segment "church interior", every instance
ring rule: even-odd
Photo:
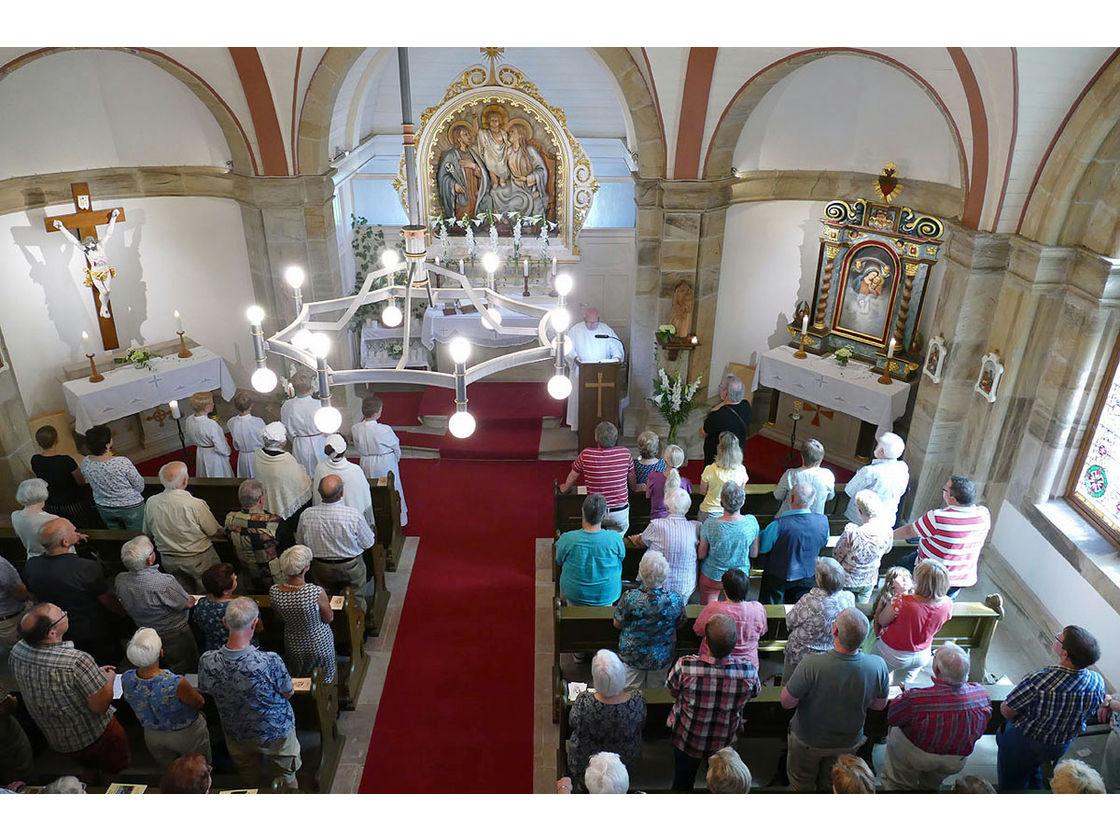
[[[611,417],[634,457],[642,431],[685,450],[681,475],[700,483],[706,413],[721,405],[724,374],[742,379],[751,416],[743,459],[751,484],[774,485],[806,439],[819,439],[840,484],[868,463],[878,435],[891,430],[903,438],[910,481],[897,515],[899,527],[940,506],[949,475],[970,476],[992,520],[973,584],[957,600],[991,613],[976,682],[1005,694],[1028,673],[1053,663],[1052,639],[1074,623],[1100,641],[1097,670],[1112,693],[1120,682],[1120,472],[1120,390],[1120,51],[1112,47],[871,47],[412,46],[408,47],[2,47],[0,53],[0,552],[14,562],[12,519],[43,425],[58,430],[58,451],[82,461],[87,430],[103,423],[155,493],[162,465],[179,458],[189,464],[192,494],[209,499],[216,520],[237,507],[234,478],[202,478],[182,431],[192,393],[211,392],[223,434],[238,392],[253,394],[253,414],[272,424],[306,372],[357,463],[365,457],[350,433],[374,393],[401,445],[395,485],[374,487],[377,591],[349,637],[341,605],[333,632],[349,653],[335,682],[293,698],[303,757],[299,788],[320,793],[555,793],[563,775],[568,687],[592,681],[587,649],[562,643],[555,538],[581,521],[556,493],[599,419]],[[652,693],[642,758],[629,772],[632,790],[668,792],[674,754]],[[783,736],[749,737],[751,712],[738,748],[759,793],[780,792]],[[132,764],[116,781],[158,787],[160,774],[133,719]],[[78,767],[36,739],[35,785]],[[996,740],[985,734],[964,769],[996,783]],[[1069,755],[1099,767],[1109,727],[1090,727]],[[781,653],[758,666],[765,689],[780,689]],[[111,535],[95,539],[107,570],[118,565]],[[240,786],[215,756],[214,789]],[[322,348],[300,341],[299,329],[330,333]],[[503,155],[492,161],[484,138],[501,138]],[[470,360],[460,360],[455,335],[470,339]],[[0,684],[15,689],[12,671],[0,663]],[[696,648],[690,621],[676,632]],[[666,374],[680,387],[662,399]]]

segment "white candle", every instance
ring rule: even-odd
[[[181,419],[181,412],[179,408],[178,400],[170,400],[168,404],[170,409],[171,415],[173,419]]]
[[[555,276],[557,272],[557,258],[553,256],[552,261],[552,275]]]
[[[173,314],[176,321],[176,328],[177,332],[184,332],[182,321],[179,311],[175,310]]]
[[[459,259],[458,264],[459,269],[459,273],[462,274],[464,273],[464,263],[463,259]]]
[[[524,277],[528,278],[529,274],[529,263],[528,259],[524,259]]]
[[[694,334],[691,338],[691,344],[695,346],[696,345],[698,344],[698,337]]]
[[[438,267],[441,263],[441,258],[438,256],[436,256],[434,261]]]
[[[802,323],[802,335],[804,336],[807,332],[808,323],[809,319],[807,314],[803,316]]]
[[[81,334],[81,342],[82,340],[81,348],[83,355],[92,355],[90,351],[89,340],[88,332],[84,331]]]
[[[892,337],[889,342],[888,346],[887,359],[893,358],[895,347],[895,339]]]

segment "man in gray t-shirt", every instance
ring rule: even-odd
[[[886,706],[889,686],[889,671],[881,657],[859,652],[869,630],[868,619],[855,607],[841,611],[832,628],[834,648],[829,652],[804,658],[782,688],[781,703],[784,708],[797,710],[792,720],[788,740],[787,770],[791,788],[796,791],[831,790],[830,774],[838,755],[855,752],[864,743],[863,728],[866,709],[881,709]]]

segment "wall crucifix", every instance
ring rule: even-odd
[[[120,346],[109,300],[111,279],[117,273],[109,265],[103,248],[112,235],[116,221],[126,220],[123,208],[93,210],[90,192],[87,183],[76,183],[71,185],[76,212],[62,216],[44,218],[47,232],[61,231],[72,243],[83,251],[86,261],[84,284],[92,289],[104,350],[115,350]],[[108,228],[103,239],[98,240],[97,227],[107,224]],[[70,231],[77,230],[77,237]]]

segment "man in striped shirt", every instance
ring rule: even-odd
[[[604,527],[609,527],[610,520],[625,534],[629,527],[629,489],[637,486],[632,457],[628,449],[616,445],[618,438],[618,429],[614,424],[604,421],[597,425],[595,431],[596,447],[582,450],[573,463],[569,475],[559,488],[561,493],[567,493],[583,475],[588,494],[601,493],[607,501],[608,512],[602,523]]]
[[[969,660],[966,652],[954,643],[945,643],[933,655],[933,683],[931,687],[906,690],[888,706],[888,722],[892,728],[888,735],[885,759],[881,779],[884,790],[937,792],[946,776],[960,772],[979,738],[983,735],[991,716],[990,695],[980,684],[966,682],[969,670]]]
[[[948,568],[950,585],[948,596],[955,599],[960,589],[976,585],[978,557],[990,530],[990,513],[986,507],[975,504],[976,490],[974,482],[965,476],[952,475],[943,487],[944,508],[928,511],[912,523],[894,530],[894,539],[919,538],[917,551],[898,564],[910,568],[926,559],[937,559]]]
[[[1040,766],[1042,762],[1056,763],[1085,728],[1087,718],[1096,714],[1105,697],[1104,680],[1100,673],[1088,669],[1099,659],[1100,649],[1096,639],[1083,628],[1071,624],[1055,637],[1053,647],[1058,663],[1026,675],[1016,686],[1001,705],[1001,714],[1008,721],[997,735],[998,754],[997,759],[998,787],[1000,792],[1042,788]]]

